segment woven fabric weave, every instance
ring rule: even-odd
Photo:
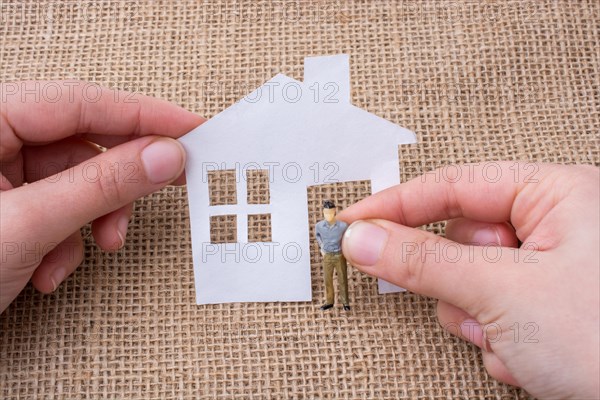
[[[280,71],[301,80],[304,56],[347,53],[351,61],[352,103],[416,132],[419,144],[399,147],[401,177],[403,181],[446,164],[492,160],[523,160],[600,165],[599,67],[600,7],[599,1],[441,1],[423,2],[384,1],[244,1],[209,2],[0,1],[0,77],[3,82],[30,79],[81,79],[164,98],[210,118]],[[478,349],[444,332],[437,324],[434,301],[411,293],[378,295],[375,280],[349,268],[351,312],[318,310],[324,295],[317,244],[311,246],[313,303],[195,305],[188,205],[185,188],[168,188],[137,201],[125,248],[115,253],[102,253],[85,227],[86,251],[84,264],[52,295],[40,295],[29,285],[0,318],[0,397],[5,398],[229,399],[298,398],[314,399],[477,398],[496,399],[527,398],[526,392],[496,382],[486,374]],[[332,197],[342,208],[370,194],[368,181],[308,188],[311,226],[318,218],[321,200]],[[215,180],[216,190],[227,193],[226,181]],[[443,222],[425,227],[443,235]]]

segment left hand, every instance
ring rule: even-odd
[[[170,183],[182,183],[185,154],[182,146],[175,139],[203,123],[204,119],[173,104],[146,96],[105,89],[89,83],[72,82],[27,82],[3,83],[0,87],[1,105],[0,114],[0,314],[31,279],[34,286],[43,293],[51,292],[76,269],[83,259],[83,242],[79,228],[92,220],[92,233],[98,245],[104,250],[115,250],[123,246],[134,200],[158,190]],[[103,152],[98,145],[109,149]]]

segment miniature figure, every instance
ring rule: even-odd
[[[326,303],[320,307],[322,311],[332,308],[334,304],[334,293],[333,276],[334,268],[337,272],[337,277],[339,289],[339,296],[345,311],[350,310],[348,295],[347,264],[341,249],[341,241],[348,224],[342,221],[336,220],[336,207],[332,200],[326,200],[323,204],[323,215],[325,220],[319,221],[315,227],[317,241],[320,247],[323,258],[323,267],[326,295]]]

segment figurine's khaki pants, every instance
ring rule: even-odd
[[[323,257],[324,278],[326,293],[326,304],[334,304],[334,298],[333,275],[334,269],[336,270],[339,289],[339,294],[340,300],[343,305],[349,305],[348,294],[347,267],[346,260],[342,253],[325,253]]]

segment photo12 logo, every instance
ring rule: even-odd
[[[46,24],[67,23],[93,23],[101,20],[124,21],[131,22],[139,13],[141,4],[137,1],[110,1],[98,0],[96,1],[46,1],[26,2],[22,1],[4,2],[0,2],[0,22],[9,26],[19,21],[26,21],[29,23]]]
[[[471,184],[477,182],[484,182],[493,184],[506,182],[534,184],[539,183],[538,174],[540,167],[539,163],[533,162],[514,162],[506,168],[503,168],[501,164],[497,162],[489,161],[491,162],[478,162],[466,164],[448,164],[434,170],[424,170],[417,167],[415,172],[419,175],[422,183],[431,182],[439,183],[444,182],[452,184],[458,183],[462,181]]]
[[[203,183],[209,183],[209,172],[223,172],[230,171],[235,174],[235,182],[248,181],[248,171],[262,170],[267,172],[269,183],[277,181],[282,181],[286,183],[297,183],[303,181],[317,183],[335,183],[339,182],[337,176],[340,170],[339,164],[332,162],[316,162],[304,167],[301,163],[294,161],[283,162],[275,161],[264,161],[260,162],[236,162],[232,165],[222,162],[202,162],[202,169]]]
[[[125,85],[128,91],[104,88],[96,83],[78,81],[76,80],[65,80],[63,81],[32,81],[10,82],[3,83],[0,89],[0,99],[2,103],[6,103],[10,101],[25,103],[55,103],[62,102],[72,104],[77,102],[90,103],[97,103],[102,100],[108,100],[115,103],[139,103],[136,94],[137,90],[129,85]]]
[[[303,85],[297,82],[290,82],[283,84],[276,82],[265,82],[262,86],[258,88],[253,92],[243,97],[242,102],[255,103],[265,99],[270,103],[274,103],[279,97],[287,103],[296,103],[300,101],[303,96],[308,96],[311,101],[315,103],[336,104],[340,101],[338,95],[340,89],[338,83],[334,82],[315,82],[307,88],[308,90],[303,89]]]
[[[266,262],[270,263],[274,263],[278,261],[283,261],[287,263],[297,263],[302,257],[302,248],[299,243],[293,242],[282,243],[278,242],[218,243],[204,242],[201,245],[202,263],[207,263],[213,261],[217,261],[221,263],[232,262],[239,263],[243,262],[248,263]]]
[[[465,23],[498,23],[508,19],[520,23],[526,23],[540,18],[545,6],[542,1],[526,0],[515,2],[510,2],[499,0],[468,1],[462,0],[437,0],[432,2],[422,1],[401,1],[400,12],[403,19],[408,20],[412,23],[448,23],[452,24]]]

